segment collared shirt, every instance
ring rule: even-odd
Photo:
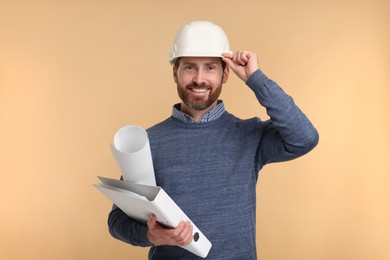
[[[202,123],[212,121],[218,119],[225,111],[225,109],[224,104],[222,100],[218,100],[217,105],[208,112],[203,115],[198,123]],[[172,117],[173,117],[186,123],[196,123],[196,121],[189,115],[180,111],[180,103],[173,105],[172,113]]]

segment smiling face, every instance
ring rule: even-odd
[[[222,90],[222,86],[227,80],[229,71],[227,67],[223,70],[222,65],[221,58],[215,57],[182,57],[178,63],[174,66],[173,71],[174,79],[177,85],[178,94],[182,101],[182,111],[191,114],[195,111],[201,111],[206,112],[212,108],[217,104],[217,100]]]

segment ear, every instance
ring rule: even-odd
[[[229,73],[230,69],[229,71],[229,66],[227,65],[224,70],[222,79],[222,83],[226,83],[229,77]]]
[[[173,65],[173,78],[175,83],[177,83],[177,66]]]

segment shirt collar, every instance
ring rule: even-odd
[[[225,111],[224,104],[222,100],[217,100],[217,105],[208,112],[202,116],[199,123],[209,122],[218,119]],[[172,117],[173,117],[186,123],[196,123],[194,119],[189,115],[180,111],[180,103],[173,105],[172,113]]]

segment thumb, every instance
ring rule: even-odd
[[[228,65],[231,69],[235,69],[233,68],[237,65],[232,61],[232,58],[231,57],[227,55],[223,55],[222,58],[223,61],[228,64]]]
[[[245,83],[247,79],[245,75],[245,70],[244,72],[245,67],[244,66],[236,65],[238,64],[234,61],[233,61],[232,57],[229,57],[224,55],[222,58],[235,74],[241,79],[242,79]]]
[[[152,214],[150,218],[147,223],[147,225],[150,229],[151,228],[155,226],[157,222],[157,218],[155,214]]]

